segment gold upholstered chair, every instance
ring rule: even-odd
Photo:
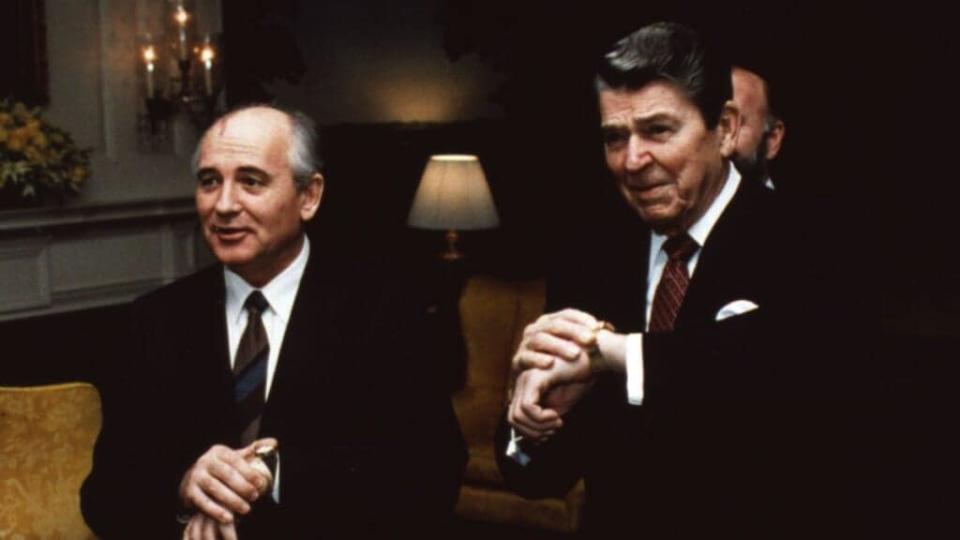
[[[95,537],[87,527],[80,513],[79,492],[81,484],[91,468],[93,446],[101,424],[100,396],[92,385],[84,383],[67,383],[54,385],[30,387],[0,387],[0,538],[33,539],[86,539]]]
[[[469,459],[456,511],[459,517],[469,520],[506,524],[563,532],[573,532],[578,528],[584,496],[582,481],[564,498],[527,500],[507,490],[497,467],[494,452],[494,437],[498,422],[505,409],[511,359],[521,338],[524,327],[543,313],[545,299],[543,280],[508,282],[485,276],[474,276],[468,280],[460,300],[461,323],[468,356],[466,386],[452,398],[468,447]]]

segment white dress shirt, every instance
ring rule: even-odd
[[[260,315],[269,341],[269,353],[268,358],[265,399],[269,396],[281,346],[308,258],[310,250],[309,240],[304,236],[303,248],[291,264],[260,289],[270,306]],[[247,324],[248,313],[244,306],[246,299],[255,288],[230,269],[225,267],[224,272],[226,288],[226,319],[231,369],[235,362],[236,352],[241,338]]]
[[[269,397],[281,347],[310,251],[309,239],[305,235],[302,249],[293,262],[267,283],[260,290],[269,305],[260,316],[269,342],[269,346],[265,392],[265,402]],[[246,299],[255,288],[234,272],[224,266],[226,292],[225,311],[231,369],[234,365],[237,348],[247,324],[248,314],[244,306]],[[280,461],[278,456],[276,471],[274,470],[273,499],[279,503]]]

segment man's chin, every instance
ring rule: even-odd
[[[659,234],[664,234],[671,235],[678,227],[679,213],[675,211],[672,205],[654,205],[643,207],[635,207],[637,213],[642,221]]]
[[[222,264],[232,269],[240,269],[250,264],[254,258],[247,250],[229,246],[215,245],[211,249],[216,259]]]

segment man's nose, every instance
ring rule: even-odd
[[[215,210],[221,214],[225,214],[236,213],[239,209],[235,183],[228,179],[223,181],[216,200]]]
[[[653,160],[649,147],[643,142],[639,136],[635,135],[630,136],[627,147],[626,169],[632,172],[639,171],[649,165]]]

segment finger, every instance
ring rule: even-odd
[[[248,513],[250,509],[249,499],[246,493],[238,491],[236,485],[229,485],[220,480],[220,474],[200,477],[198,484],[205,494],[229,511],[244,514]],[[243,480],[243,489],[248,490],[254,490],[257,488]],[[239,475],[234,473],[234,481]],[[260,494],[254,493],[254,499]]]
[[[513,426],[517,433],[526,439],[535,442],[541,442],[548,436],[556,432],[556,429],[538,429],[522,423],[519,423]]]
[[[520,350],[517,354],[514,362],[521,371],[529,369],[548,369],[554,365],[555,357],[552,355],[533,350]]]
[[[190,540],[202,540],[202,525],[206,517],[201,514],[199,514],[194,516],[191,520],[189,524],[190,528],[190,534],[189,536]]]
[[[508,407],[508,422],[514,427],[518,429],[527,429],[521,425],[519,403],[519,396],[525,392],[525,388],[526,382],[529,377],[524,373],[517,379],[512,398]]]
[[[217,540],[217,522],[211,519],[204,519],[202,529],[202,540]]]
[[[540,332],[530,337],[527,343],[527,349],[538,352],[558,357],[568,361],[575,361],[583,350],[581,346],[574,341],[545,332]]]
[[[227,525],[220,525],[219,530],[221,537],[225,540],[238,540],[236,529],[234,524]]]
[[[572,308],[566,308],[556,313],[556,318],[568,320],[591,328],[595,327],[597,323],[597,319],[588,313]]]
[[[228,487],[234,493],[246,500],[251,502],[256,500],[260,493],[266,486],[267,481],[263,476],[261,472],[252,467],[248,461],[242,457],[240,452],[236,451],[220,456],[220,460],[215,461],[208,469],[211,475]]]
[[[205,515],[213,518],[222,523],[229,523],[233,521],[233,515],[229,510],[207,495],[198,483],[193,483],[187,489],[186,498],[189,503]]]
[[[579,321],[558,317],[552,320],[545,330],[549,334],[572,341],[582,346],[591,346],[596,342],[595,324],[585,324]]]
[[[546,431],[552,429],[556,429],[560,427],[560,415],[553,409],[542,407],[539,402],[540,398],[538,393],[536,397],[520,395],[518,399],[518,419],[529,428],[541,431]]]
[[[192,530],[196,521],[196,515],[190,519],[184,529],[182,536],[182,540],[193,540],[194,536],[193,537]]]
[[[278,441],[274,438],[269,437],[265,438],[259,439],[240,450],[240,454],[245,460],[256,456],[256,451],[262,447],[269,447],[278,448]]]
[[[559,428],[559,416],[555,411],[542,409],[536,404],[539,400],[541,392],[534,381],[535,377],[525,374],[520,382],[511,405],[511,424],[515,427],[528,434],[539,436],[549,430]]]

